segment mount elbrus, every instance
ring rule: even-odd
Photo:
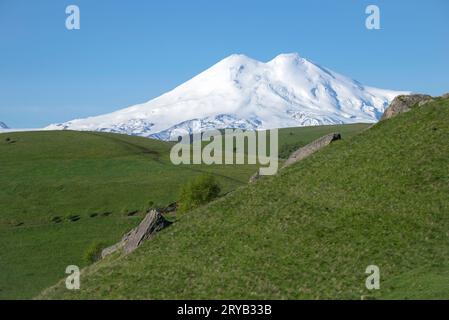
[[[173,90],[145,103],[136,105],[107,114],[50,125],[46,129],[63,129],[114,132],[155,138],[163,140],[175,140],[179,136],[214,129],[232,128],[249,129],[266,129],[318,125],[353,123],[369,123],[378,121],[389,104],[397,95],[409,93],[381,89],[365,86],[356,81],[314,63],[294,53],[280,55],[266,63],[254,60],[244,55],[231,55]]]

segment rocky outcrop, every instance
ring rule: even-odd
[[[150,238],[157,232],[161,230],[170,224],[157,210],[153,210],[148,213],[144,219],[137,228],[134,229],[125,236],[124,252],[127,254],[135,250],[139,246],[146,240]]]
[[[118,243],[103,250],[101,256],[103,258],[119,250],[123,250],[124,253],[127,254],[133,251],[142,244],[145,240],[149,239],[156,233],[171,224],[171,222],[167,221],[158,210],[151,210],[145,217],[139,225],[123,236],[122,240]]]
[[[102,259],[111,254],[115,252],[123,247],[123,243],[121,242],[118,243],[113,245],[102,250],[101,255],[101,257]]]
[[[434,101],[430,95],[416,94],[410,95],[402,95],[398,96],[392,101],[390,105],[385,111],[381,119],[382,120],[388,119],[393,117],[398,114],[407,112],[411,110],[415,106],[421,106],[429,102]]]
[[[310,143],[305,146],[300,148],[291,154],[290,156],[284,164],[283,167],[284,168],[293,164],[309,156],[319,150],[328,145],[332,142],[341,139],[341,133],[331,133],[316,140]]]
[[[449,98],[449,93],[446,93],[441,96],[441,97],[445,99]]]
[[[310,143],[305,146],[300,148],[291,154],[284,164],[281,169],[282,169],[305,158],[309,156],[315,152],[328,145],[333,141],[341,139],[341,133],[331,133],[320,138]],[[249,183],[253,183],[257,181],[262,177],[258,171],[249,178]]]

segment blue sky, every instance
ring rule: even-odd
[[[295,52],[321,65],[351,77],[367,85],[390,89],[408,90],[436,95],[449,91],[449,0],[408,1],[318,0],[309,1],[291,0],[225,0],[142,1],[96,0],[42,0],[38,1],[0,0],[0,120],[12,127],[30,128],[113,111],[130,105],[147,101],[177,86],[232,53],[242,53],[259,60],[268,61],[280,53]],[[79,5],[81,13],[81,30],[68,31],[65,27],[65,7],[71,4]],[[365,7],[370,4],[378,4],[381,14],[381,30],[366,30],[365,25]]]

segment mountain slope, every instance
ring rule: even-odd
[[[283,171],[278,175],[244,187],[206,206],[189,213],[128,256],[115,256],[94,265],[83,272],[81,289],[75,292],[66,290],[63,282],[45,291],[39,298],[101,298],[176,299],[317,298],[359,299],[361,295],[373,295],[379,298],[447,298],[449,294],[449,234],[449,201],[449,172],[447,156],[449,152],[449,99],[438,99],[434,102],[382,122],[350,139],[335,142],[321,151]],[[365,289],[366,267],[374,264],[380,268],[381,289],[376,292]]]
[[[10,129],[8,127],[5,123],[0,121],[0,129]]]
[[[256,169],[255,165],[233,166],[176,166],[171,163],[169,155],[172,144],[151,139],[115,134],[65,131],[61,132],[42,132],[0,133],[0,299],[18,299],[31,298],[63,276],[66,266],[73,264],[83,267],[86,263],[82,257],[89,247],[97,243],[109,245],[118,241],[124,233],[137,225],[141,218],[141,213],[153,206],[165,206],[176,200],[181,186],[202,173],[207,172],[215,176],[225,192],[245,184]]]
[[[107,245],[117,242],[125,232],[136,226],[142,218],[141,213],[152,206],[165,206],[177,199],[180,187],[198,175],[207,172],[216,177],[225,193],[247,183],[249,178],[256,170],[256,165],[216,165],[174,166],[169,159],[169,153],[173,144],[152,139],[107,133],[60,131],[54,132],[9,132],[0,134],[0,244],[0,299],[31,298],[63,276],[65,268],[69,263],[84,267],[83,253],[93,244],[100,243]],[[279,131],[280,155],[287,154],[289,150],[306,144],[329,132],[340,131],[345,139],[367,128],[366,124],[346,125],[292,128]]]
[[[116,132],[168,140],[178,136],[214,128],[219,129],[226,128],[263,129],[349,123],[377,122],[386,107],[396,95],[404,93],[368,87],[337,73],[321,67],[295,54],[283,54],[266,63],[262,63],[242,55],[231,55],[197,76],[169,92],[146,103],[133,106],[109,114],[83,119],[79,119],[60,124],[51,125],[46,129],[63,129]]]

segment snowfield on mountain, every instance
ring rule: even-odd
[[[50,125],[46,129],[53,130],[64,129],[112,132],[149,137],[165,140],[175,140],[178,136],[212,129],[237,128],[253,130],[305,126],[353,123],[373,123],[378,121],[388,105],[397,95],[410,93],[405,92],[386,90],[365,86],[356,81],[318,65],[294,53],[280,55],[265,63],[254,60],[244,55],[231,55],[200,74],[171,91],[145,103],[136,105],[107,114]]]

